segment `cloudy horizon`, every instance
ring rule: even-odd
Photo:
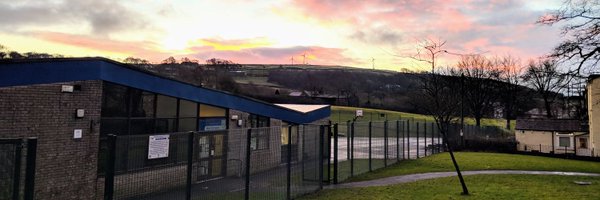
[[[17,2],[0,2],[0,44],[12,50],[23,52],[37,52],[61,54],[68,56],[98,56],[120,59],[136,57],[158,62],[170,56],[177,58],[187,57],[199,60],[214,58],[228,59],[238,63],[269,64],[281,64],[302,63],[304,58],[308,64],[337,65],[370,68],[374,58],[376,69],[399,70],[403,68],[418,70],[425,69],[427,64],[406,57],[416,53],[417,43],[426,39],[447,41],[445,49],[456,54],[482,53],[487,56],[501,56],[509,54],[524,61],[543,56],[561,41],[560,27],[535,24],[536,20],[561,6],[562,1],[473,0],[448,1],[444,0],[420,1],[392,1],[388,0],[360,1],[326,0],[248,1],[233,0],[211,1],[195,1],[173,0],[169,1],[147,0],[115,1],[71,0],[34,1],[26,0]],[[440,55],[440,65],[452,66],[458,58],[453,54]]]

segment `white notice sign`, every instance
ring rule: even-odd
[[[168,157],[169,147],[169,135],[152,135],[154,136],[149,136],[148,156],[148,160],[149,159],[163,158]]]

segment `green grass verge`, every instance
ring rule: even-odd
[[[433,117],[425,115],[410,113],[393,111],[376,109],[364,108],[351,107],[337,106],[331,106],[331,115],[330,119],[335,123],[345,123],[349,120],[354,119],[355,111],[362,108],[364,116],[356,120],[359,121],[378,121],[389,120],[408,119],[420,121],[426,121],[433,122]],[[484,118],[481,122],[481,126],[495,126],[504,128],[506,125],[506,121],[502,119],[494,119]],[[465,118],[465,123],[468,125],[475,125],[475,120],[472,118]],[[515,123],[514,119],[511,123],[511,128],[514,129],[516,121]]]
[[[333,200],[338,199],[342,200],[355,199],[376,199],[380,200],[389,199],[468,199],[520,199],[600,199],[600,178],[594,177],[560,176],[552,175],[473,175],[464,177],[469,189],[470,195],[466,196],[460,195],[461,188],[456,177],[451,177],[426,180],[388,186],[344,189],[326,190],[310,195],[306,196],[300,199],[324,199]],[[592,185],[577,185],[573,183],[575,181],[591,181]]]
[[[600,173],[600,162],[583,161],[534,156],[509,154],[495,153],[463,152],[455,152],[455,156],[458,163],[462,170],[530,170],[553,171],[585,172]],[[353,177],[346,181],[358,181],[369,180],[393,176],[419,173],[434,172],[455,171],[448,153],[441,153],[435,155],[415,160],[407,160],[383,169],[378,170]]]

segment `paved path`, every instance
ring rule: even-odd
[[[405,175],[390,177],[379,179],[367,181],[344,183],[345,184],[332,185],[326,186],[325,189],[354,188],[357,187],[383,186],[402,183],[412,182],[421,180],[438,178],[455,176],[458,174],[455,172],[433,172],[431,173],[426,173]],[[462,171],[463,175],[493,174],[517,174],[540,175],[552,175],[575,176],[589,176],[600,177],[600,174],[596,173],[569,172],[551,171],[535,171],[513,170],[483,170],[479,171]]]

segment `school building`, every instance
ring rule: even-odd
[[[102,199],[104,192],[103,174],[105,169],[106,139],[109,134],[120,136],[140,136],[141,140],[118,143],[125,151],[117,151],[116,172],[136,172],[160,167],[166,163],[177,163],[186,158],[178,157],[186,146],[173,136],[165,138],[165,134],[190,131],[201,132],[195,142],[197,146],[194,181],[210,180],[239,173],[238,167],[229,167],[229,165],[243,165],[232,161],[243,160],[244,154],[239,141],[246,137],[245,132],[237,131],[245,128],[276,127],[277,131],[266,131],[252,135],[250,147],[255,163],[262,168],[253,168],[256,173],[280,165],[285,156],[282,150],[285,145],[300,145],[301,141],[295,139],[293,144],[287,144],[286,125],[313,124],[327,124],[329,119],[330,105],[278,105],[224,92],[192,85],[135,68],[129,65],[103,58],[61,58],[57,59],[0,60],[0,138],[23,138],[36,137],[38,141],[35,165],[35,199]],[[164,139],[171,142],[160,143]],[[166,169],[160,170],[177,170],[173,168]]]

